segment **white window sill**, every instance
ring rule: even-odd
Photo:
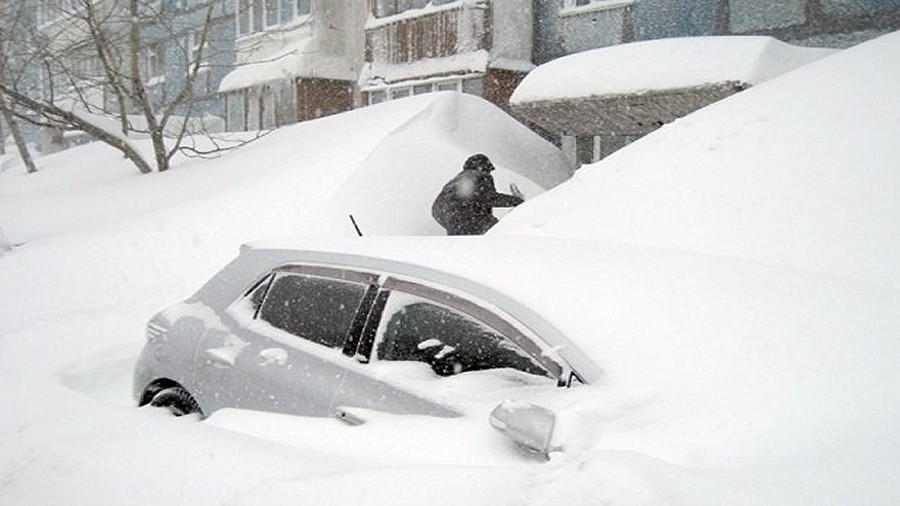
[[[593,2],[587,5],[569,7],[565,7],[559,12],[560,17],[575,16],[596,12],[626,7],[635,3],[638,0],[606,0],[608,1],[597,2]]]

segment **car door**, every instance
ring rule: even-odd
[[[330,415],[334,393],[348,365],[357,363],[342,352],[349,335],[360,332],[372,296],[366,296],[373,290],[374,276],[315,266],[292,266],[279,269],[266,277],[253,289],[229,308],[228,313],[232,319],[231,332],[210,336],[198,350],[198,367],[206,384],[215,385],[218,392],[217,407],[231,407],[317,416]]]
[[[482,306],[444,291],[417,283],[388,278],[376,299],[366,329],[361,336],[357,355],[370,363],[363,367],[349,367],[335,395],[335,406],[354,406],[391,412],[454,416],[463,412],[465,403],[447,396],[441,386],[442,378],[472,371],[498,371],[493,386],[537,385],[555,387],[563,376],[563,368],[553,355],[501,317]]]

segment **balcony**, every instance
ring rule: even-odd
[[[466,2],[456,2],[443,6],[422,8],[370,22],[366,29],[366,61],[384,64],[404,64],[428,59],[441,58],[483,50],[489,50],[492,42],[492,14],[489,2],[470,3]]]

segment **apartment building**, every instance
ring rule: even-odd
[[[533,0],[370,0],[369,7],[371,14],[365,26],[365,64],[359,80],[362,106],[428,92],[450,90],[475,94],[505,109],[514,89],[534,66],[532,62],[533,40]]]
[[[689,36],[722,35],[765,35],[799,46],[844,48],[900,28],[900,0],[565,0],[539,1],[535,1],[535,63],[542,64],[564,56],[630,42]],[[607,101],[563,98],[539,103],[521,103],[512,108],[516,115],[547,132],[577,164],[594,162],[675,118],[670,114],[675,109],[682,115],[731,93],[707,93],[715,86],[701,86],[703,93],[686,101],[682,93],[666,94],[675,102],[655,104],[656,117],[651,115],[649,107],[642,116],[640,128],[611,121],[584,121],[584,114],[613,116],[622,111],[606,108],[612,106],[634,110],[637,104],[642,106],[648,103],[647,97],[619,96]],[[684,103],[695,104],[685,109]]]
[[[235,8],[235,56],[233,70],[222,80],[219,89],[224,105],[227,129],[235,131],[266,129],[308,120],[351,109],[358,94],[356,83],[363,64],[364,26],[367,15],[366,0],[232,0]]]
[[[267,129],[416,94],[448,90],[475,94],[507,110],[563,146],[578,146],[581,153],[609,153],[598,144],[616,132],[559,129],[559,121],[546,121],[554,107],[545,108],[541,118],[531,118],[511,108],[508,100],[520,82],[535,66],[568,55],[627,42],[683,36],[741,34],[768,35],[797,45],[845,47],[900,28],[900,0],[592,0],[140,0],[145,7],[159,15],[142,29],[142,79],[159,104],[179,90],[187,67],[197,63],[203,71],[194,82],[192,110],[221,118],[225,129],[233,131]],[[110,107],[109,90],[96,78],[99,63],[86,46],[85,27],[59,20],[76,11],[81,2],[74,0],[26,0],[35,4],[38,25],[66,54],[68,62],[84,79],[62,82],[42,81],[45,91],[58,93],[66,87],[93,102],[99,110]],[[95,0],[92,4],[113,14],[123,0]],[[633,135],[605,145],[623,145],[637,137]],[[126,23],[111,14],[109,23]],[[73,41],[82,36],[84,51]]]

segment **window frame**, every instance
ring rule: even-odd
[[[296,19],[312,14],[312,0],[233,0],[235,12],[235,32],[236,38],[247,37],[283,26],[291,23]]]
[[[633,4],[638,0],[564,0],[560,12],[561,15],[588,13],[595,11],[626,7]]]

